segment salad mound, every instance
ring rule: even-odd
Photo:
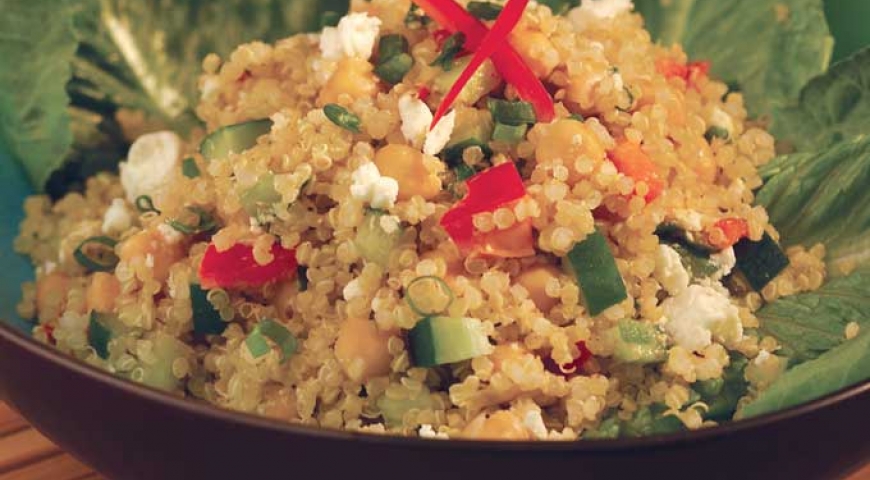
[[[868,170],[866,138],[847,138],[824,154],[813,153],[809,138],[784,135],[778,145],[767,128],[780,132],[839,78],[830,74],[810,83],[800,101],[777,110],[771,120],[757,117],[797,90],[781,84],[762,96],[755,80],[739,69],[746,86],[717,80],[717,58],[691,57],[680,47],[656,42],[645,26],[664,28],[655,9],[626,0],[585,0],[576,6],[534,1],[375,0],[353,2],[347,15],[325,14],[320,32],[242,44],[225,57],[210,53],[201,61],[196,125],[119,109],[114,118],[134,139],[117,172],[90,175],[82,192],[28,198],[16,248],[33,259],[37,280],[25,285],[19,313],[35,321],[34,338],[124,378],[211,404],[294,423],[440,439],[583,440],[645,436],[697,429],[794,405],[870,377],[854,364],[869,352],[862,292],[867,283],[862,244],[841,233],[863,235],[862,203],[845,205],[839,194],[860,192]],[[840,226],[824,226],[818,212],[836,207],[844,213]],[[820,120],[816,142],[834,143]],[[802,13],[776,10],[778,23]],[[824,38],[817,50],[826,58],[831,44]],[[845,374],[818,383],[819,376],[835,371]]]

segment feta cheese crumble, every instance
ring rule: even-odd
[[[731,247],[714,254],[710,254],[710,261],[719,268],[712,278],[715,280],[719,280],[731,273],[736,264],[737,259],[733,247]]]
[[[662,305],[666,320],[665,329],[675,343],[691,351],[698,351],[710,345],[714,336],[721,342],[737,342],[743,337],[743,330],[737,307],[733,305],[726,293],[707,285],[691,285],[679,295],[666,299]]]
[[[104,234],[111,235],[122,233],[131,228],[133,222],[133,218],[127,208],[123,199],[114,199],[104,215],[103,223],[101,229]]]
[[[622,13],[632,11],[634,6],[632,0],[582,0],[581,5],[571,10],[567,16],[574,26],[576,30],[583,30],[589,25],[593,23],[597,20],[606,19],[611,19]]]
[[[366,163],[353,172],[352,177],[352,184],[350,190],[352,196],[356,199],[364,203],[368,203],[372,208],[381,209],[388,209],[394,206],[398,196],[399,186],[397,181],[391,177],[381,176],[380,172],[374,163]]]
[[[442,117],[432,130],[427,133],[423,149],[425,154],[433,156],[437,155],[445,148],[451,137],[455,127],[456,117],[455,110]]]
[[[401,130],[406,140],[413,144],[425,136],[433,120],[433,115],[428,106],[414,94],[406,94],[399,98],[398,107],[402,123]]]
[[[345,56],[368,60],[372,55],[382,22],[379,18],[370,16],[366,13],[352,13],[342,18],[336,27],[326,27],[320,35],[320,48],[325,59],[332,60],[338,60]]]
[[[130,203],[134,203],[139,196],[150,195],[156,206],[160,203],[160,197],[174,178],[180,174],[180,163],[182,148],[182,141],[178,135],[169,131],[163,131],[144,135],[136,140],[131,147],[126,161],[120,164],[120,179]]]
[[[668,293],[673,296],[677,295],[683,291],[688,287],[690,280],[690,275],[682,263],[680,254],[673,248],[667,245],[659,245],[656,257],[656,264],[654,272],[654,276]]]
[[[422,424],[419,429],[418,433],[421,438],[430,439],[448,440],[449,436],[445,433],[438,432],[429,424]]]

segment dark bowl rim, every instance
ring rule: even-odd
[[[471,449],[481,451],[521,451],[542,453],[573,452],[593,453],[597,452],[624,453],[631,450],[644,449],[653,450],[703,440],[713,440],[751,430],[759,429],[771,424],[789,420],[831,407],[848,399],[870,392],[870,381],[849,387],[810,402],[773,413],[745,420],[733,421],[711,428],[653,437],[607,440],[583,441],[549,441],[539,442],[481,441],[454,439],[448,441],[390,435],[371,434],[295,424],[272,420],[251,414],[224,409],[208,404],[193,401],[120,378],[36,341],[0,319],[0,337],[44,360],[110,387],[188,414],[229,423],[241,426],[267,430],[283,434],[314,437],[323,440],[364,442],[389,447],[408,447],[446,449]]]

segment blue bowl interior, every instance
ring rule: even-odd
[[[16,307],[21,295],[21,284],[33,279],[33,269],[28,259],[14,252],[13,242],[18,233],[19,224],[23,218],[23,203],[26,197],[33,192],[21,169],[11,158],[4,146],[0,143],[0,181],[3,185],[0,189],[0,268],[2,272],[0,276],[0,322],[10,324],[21,331],[29,333],[33,324],[20,318],[16,311]]]

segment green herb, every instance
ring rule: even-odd
[[[422,317],[432,316],[446,312],[455,299],[455,296],[452,290],[442,278],[435,276],[423,276],[414,279],[406,288],[404,297],[406,302],[413,312]]]
[[[449,71],[453,69],[454,61],[459,53],[463,51],[466,39],[464,34],[460,32],[450,36],[445,40],[440,53],[430,65],[440,67],[445,71]]]
[[[477,18],[486,21],[496,20],[504,8],[500,5],[494,3],[478,1],[473,1],[468,3],[466,8],[468,12],[475,16]]]
[[[135,205],[140,214],[154,213],[160,216],[161,212],[154,206],[153,200],[150,196],[146,195],[142,195],[135,199]]]
[[[84,240],[74,251],[74,259],[89,272],[113,272],[120,260],[115,251],[117,243],[114,239],[104,236],[96,236]]]
[[[738,413],[738,418],[748,418],[778,411],[814,400],[836,392],[844,388],[870,379],[870,332],[864,332],[857,337],[825,353],[814,360],[806,362],[788,370],[756,399],[742,408]]]
[[[202,233],[211,232],[217,228],[217,223],[214,216],[200,207],[190,206],[186,210],[197,217],[194,223],[185,223],[179,220],[168,220],[167,224],[175,230],[186,235],[196,235]]]
[[[556,15],[563,15],[573,8],[580,4],[580,0],[538,0],[540,4],[548,6],[552,11]]]
[[[194,284],[190,284],[190,292],[191,304],[193,312],[193,318],[194,332],[199,335],[219,335],[223,333],[227,327],[227,323],[224,322],[219,312],[208,298],[210,291],[204,290],[200,285]]]
[[[399,34],[393,34],[382,37],[379,42],[378,53],[378,62],[375,68],[375,73],[383,80],[391,84],[399,84],[412,67],[414,62],[409,52],[409,45],[407,39],[403,36]]]
[[[182,165],[182,172],[185,177],[191,179],[198,178],[201,174],[200,170],[194,158],[190,157],[183,160]]]
[[[327,11],[322,13],[320,21],[320,29],[328,27],[336,27],[343,16],[342,12],[332,11]]]
[[[88,343],[99,357],[104,360],[109,358],[109,351],[108,346],[112,336],[111,330],[102,322],[104,316],[93,310],[90,315],[88,331]]]
[[[569,116],[570,119],[575,120],[581,122],[585,122],[585,118],[582,114],[576,113],[574,113]]]
[[[522,101],[510,101],[491,98],[487,100],[487,105],[492,115],[493,120],[497,123],[514,126],[534,124],[537,120],[534,108],[530,103]]]
[[[307,291],[309,287],[309,280],[307,276],[308,267],[300,265],[297,268],[297,277],[299,285],[299,291],[302,292]]]
[[[726,141],[730,139],[730,134],[728,130],[722,127],[716,126],[712,126],[707,129],[704,136],[708,143],[712,143],[713,139],[718,138]]]
[[[360,133],[361,121],[359,117],[338,104],[327,104],[323,110],[329,120],[336,125],[346,130],[356,133]]]
[[[528,127],[526,124],[514,126],[500,123],[496,123],[493,131],[492,138],[495,141],[499,141],[513,144],[518,143],[525,138]]]

